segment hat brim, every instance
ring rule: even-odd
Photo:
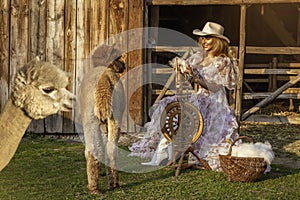
[[[199,29],[195,29],[194,31],[193,29],[193,33],[194,35],[205,36],[212,36],[217,37],[223,39],[229,43],[230,43],[229,37],[228,39],[226,36],[218,34],[213,34],[205,32],[200,31]]]

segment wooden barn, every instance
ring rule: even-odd
[[[215,21],[225,26],[225,35],[231,39],[231,47],[239,62],[240,74],[238,86],[231,100],[239,119],[243,120],[258,109],[252,106],[263,106],[276,99],[284,99],[288,102],[299,105],[300,91],[297,87],[300,75],[300,0],[129,0],[5,0],[1,0],[0,6],[0,109],[2,110],[9,96],[12,78],[18,69],[34,57],[39,56],[44,60],[57,65],[73,75],[68,89],[76,93],[87,60],[95,47],[104,43],[117,43],[122,52],[127,52],[127,74],[125,74],[127,81],[125,85],[127,93],[127,112],[124,116],[124,132],[136,132],[142,124],[148,120],[148,110],[156,99],[164,95],[172,94],[172,91],[164,91],[161,85],[150,84],[157,78],[167,81],[170,75],[170,70],[160,69],[156,63],[166,64],[174,53],[182,55],[186,50],[192,48],[189,44],[170,37],[165,37],[157,27],[178,32],[193,39],[192,30],[196,28],[201,29],[207,21]],[[71,113],[64,113],[33,122],[28,131],[42,133],[58,133],[71,134],[76,132],[76,127],[73,119],[76,114],[76,109]]]

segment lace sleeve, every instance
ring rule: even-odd
[[[190,56],[186,61],[190,66],[193,70],[198,69],[200,65],[200,64],[206,56],[206,53],[203,51],[197,51],[197,52]]]
[[[238,66],[236,60],[232,60],[228,57],[215,57],[215,58],[212,64],[208,66],[203,68],[199,71],[199,75],[201,75],[208,83],[212,83],[222,85],[226,87],[227,89],[231,90],[235,88],[238,80],[238,74],[239,76],[238,70]]]

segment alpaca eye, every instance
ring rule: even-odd
[[[43,91],[44,92],[48,94],[54,91],[56,89],[53,87],[47,87],[42,89]]]

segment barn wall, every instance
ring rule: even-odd
[[[75,93],[78,87],[78,81],[82,75],[84,62],[94,48],[111,37],[126,30],[139,27],[143,27],[143,9],[144,5],[143,0],[74,0],[53,0],[49,1],[39,0],[1,0],[0,5],[0,100],[0,111],[2,111],[10,93],[11,83],[11,79],[19,68],[21,67],[34,57],[38,56],[43,60],[48,61],[71,73],[70,85],[67,88]],[[34,132],[59,133],[72,133],[76,132],[73,120],[76,113],[74,111],[70,113],[63,113],[51,116],[43,120],[34,120],[28,130]],[[130,101],[133,106],[128,107],[129,112],[135,112],[134,119],[138,124],[142,121],[141,110],[141,103],[142,91],[137,91]],[[128,54],[127,61],[129,65],[129,70],[142,63],[142,50],[137,50]],[[125,53],[130,41],[125,39],[119,42],[119,46]],[[125,118],[125,126],[129,129],[134,129],[134,124]],[[142,39],[134,41],[136,45],[142,45]],[[142,81],[140,78],[135,81]],[[134,37],[140,37],[139,34]]]

